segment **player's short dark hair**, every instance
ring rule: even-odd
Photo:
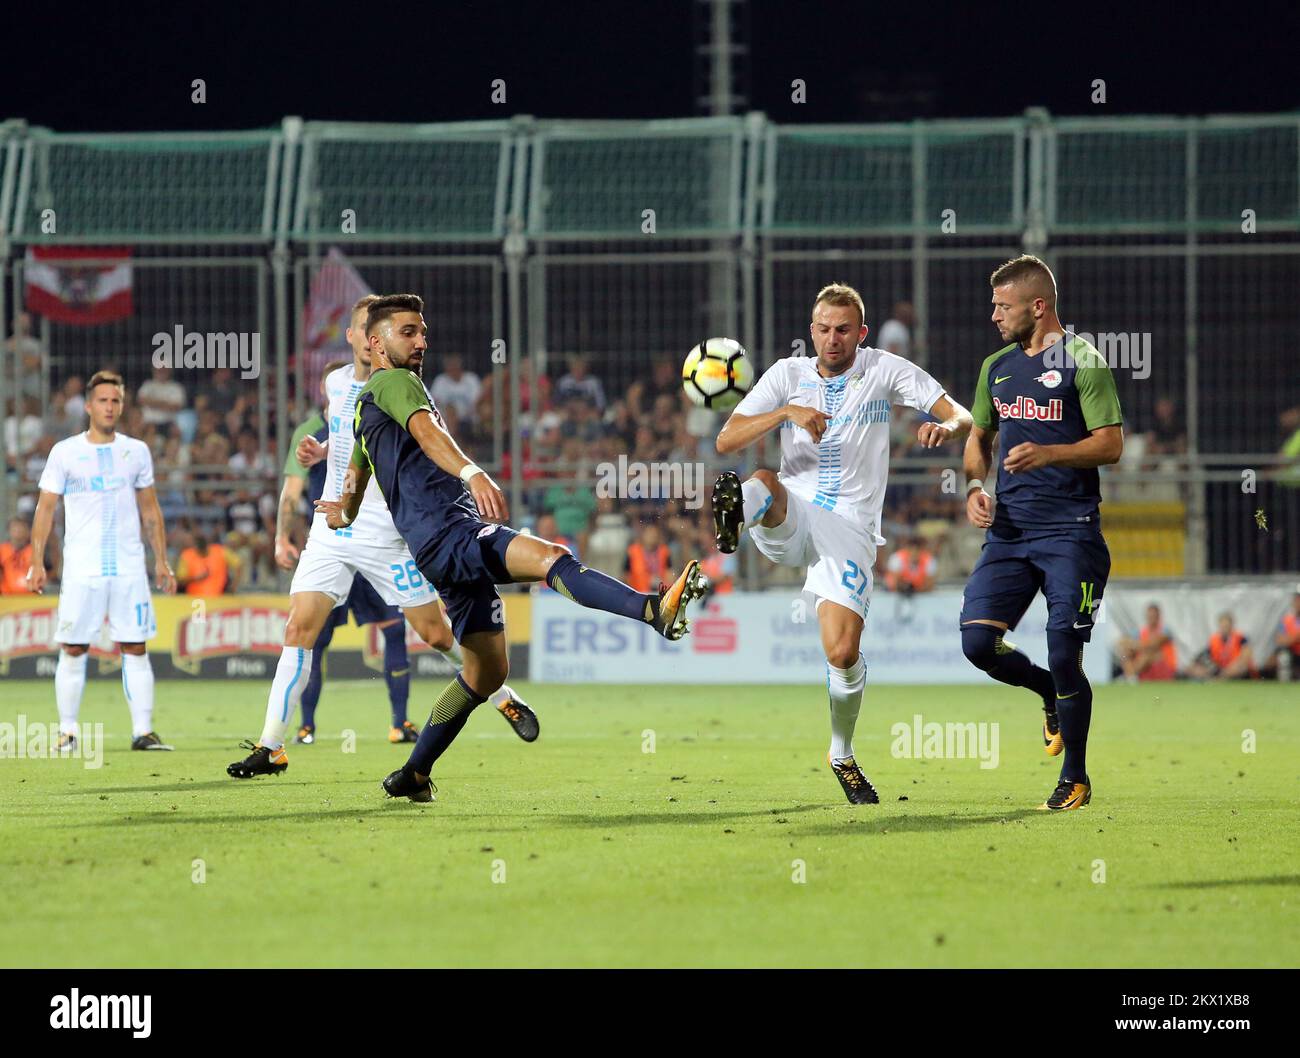
[[[86,385],[86,391],[87,395],[93,394],[95,387],[101,384],[110,384],[116,386],[125,399],[125,384],[121,375],[111,371],[102,370],[95,373]]]
[[[1050,292],[1049,304],[1054,306],[1056,299],[1056,284],[1054,276],[1047,264],[1034,255],[1025,254],[1005,262],[992,272],[989,285],[994,288],[1007,284],[1029,281],[1040,287],[1044,292]]]
[[[411,312],[422,313],[424,307],[423,298],[414,294],[391,294],[377,297],[371,304],[368,311],[365,330],[368,337],[372,333],[377,323],[400,312]]]
[[[334,371],[347,365],[353,362],[351,359],[336,359],[329,362],[325,365],[322,371],[322,380],[327,377]]]

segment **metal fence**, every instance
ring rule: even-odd
[[[24,393],[48,412],[66,375],[115,364],[133,386],[150,375],[151,335],[172,329],[260,334],[264,370],[252,381],[260,450],[283,456],[291,427],[314,401],[304,372],[302,319],[311,277],[329,247],[340,247],[374,290],[415,289],[426,297],[433,350],[462,354],[469,368],[495,380],[498,398],[480,443],[508,473],[515,507],[533,500],[525,457],[538,425],[528,395],[582,354],[616,397],[709,334],[734,334],[762,366],[801,348],[814,291],[835,278],[861,289],[874,330],[901,300],[912,303],[911,354],[965,403],[996,336],[988,321],[988,271],[1021,248],[1045,255],[1059,276],[1061,317],[1112,356],[1133,457],[1107,476],[1108,513],[1135,569],[1150,572],[1175,549],[1174,574],[1300,571],[1295,458],[1280,453],[1300,425],[1300,385],[1290,349],[1300,312],[1300,116],[1059,120],[1036,110],[1017,118],[863,126],[779,126],[760,116],[639,122],[515,121],[414,126],[286,121],[276,130],[206,134],[67,135],[10,122],[0,129],[0,319],[12,336],[25,302],[25,254],[39,246],[132,247],[135,306],[130,318],[91,329],[39,322],[40,372],[34,384],[20,355],[0,364],[0,405],[14,421],[4,437],[21,440]],[[934,462],[906,455],[895,462],[898,489],[935,489]],[[1182,427],[1186,450],[1144,455],[1142,438]],[[31,488],[19,468],[0,479],[0,510]],[[508,372],[527,366],[532,381],[507,385]],[[590,463],[557,465],[560,474],[590,474]]]

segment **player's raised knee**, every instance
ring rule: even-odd
[[[976,623],[962,625],[961,633],[963,653],[969,661],[979,669],[987,671],[996,663],[998,640],[1002,630],[994,626]]]
[[[757,469],[751,476],[751,480],[756,480],[761,482],[774,496],[780,486],[779,479],[777,473],[767,469]]]

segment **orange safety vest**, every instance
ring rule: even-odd
[[[641,544],[637,542],[630,545],[627,552],[629,561],[628,582],[633,589],[642,593],[650,593],[656,584],[666,578],[670,557],[670,551],[667,545],[661,544],[655,551],[653,556],[649,555]]]
[[[1165,664],[1172,670],[1177,670],[1176,657],[1176,649],[1171,638],[1161,649],[1161,657]],[[1139,637],[1140,643],[1146,644],[1151,637],[1166,634],[1162,625],[1154,631],[1145,625],[1140,628]]]
[[[715,552],[701,561],[701,568],[712,584],[712,591],[716,594],[724,594],[733,591],[733,584],[731,578],[724,573],[724,556],[720,553]]]
[[[12,544],[7,541],[0,545],[0,593],[9,594],[28,593],[26,575],[31,566],[32,547],[30,543],[19,550],[15,550]]]
[[[180,557],[192,579],[187,584],[184,591],[188,594],[202,596],[218,595],[224,592],[228,582],[228,565],[223,545],[211,544],[205,557],[200,555],[197,549],[192,547],[184,550]]]
[[[914,552],[910,549],[904,548],[895,553],[901,559],[904,569],[896,575],[916,589],[922,587],[933,565],[933,558],[926,552]]]
[[[1283,616],[1282,625],[1284,630],[1288,636],[1296,636],[1300,631],[1300,616],[1293,612],[1289,612]],[[1300,657],[1300,640],[1293,643],[1289,649]]]
[[[1227,666],[1239,656],[1245,638],[1240,631],[1234,631],[1230,639],[1226,641],[1216,632],[1210,637],[1209,644],[1210,655],[1216,666],[1223,668]]]

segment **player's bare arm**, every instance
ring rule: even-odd
[[[923,423],[918,430],[918,440],[925,448],[934,448],[953,440],[958,440],[966,436],[973,425],[972,413],[945,394],[940,396],[930,408],[929,413],[940,421]]]
[[[1117,463],[1122,455],[1123,445],[1123,431],[1121,425],[1109,425],[1093,429],[1088,437],[1070,445],[1038,445],[1028,442],[1017,445],[1007,453],[1003,466],[1010,473],[1024,472],[1046,466],[1060,466],[1085,469]]]
[[[27,583],[30,591],[38,594],[42,593],[47,577],[44,561],[45,549],[52,530],[54,515],[59,499],[57,494],[41,490],[33,519],[31,538],[32,563],[27,575]]]
[[[460,448],[452,436],[429,410],[421,410],[413,414],[407,424],[408,431],[419,444],[425,455],[444,471],[458,477],[468,468],[475,466]],[[464,480],[482,516],[488,521],[503,523],[509,519],[505,496],[499,487],[485,471],[478,470]]]
[[[719,434],[716,443],[716,450],[721,454],[728,454],[744,449],[758,440],[773,429],[789,422],[808,431],[816,442],[820,442],[830,416],[825,412],[806,406],[790,404],[770,412],[752,416],[733,413]]]
[[[304,488],[304,479],[293,475],[289,475],[284,477],[277,510],[276,531],[274,550],[276,564],[282,569],[289,571],[293,569],[301,550],[293,544],[292,536],[298,517],[298,511]]]
[[[154,486],[137,489],[137,502],[139,508],[142,532],[154,555],[156,588],[169,594],[174,594],[177,589],[177,580],[167,560],[165,524]]]
[[[993,446],[998,431],[985,429],[977,425],[972,425],[964,451],[963,466],[967,484],[967,516],[972,525],[985,530],[992,525],[995,500],[983,487],[992,466]]]

